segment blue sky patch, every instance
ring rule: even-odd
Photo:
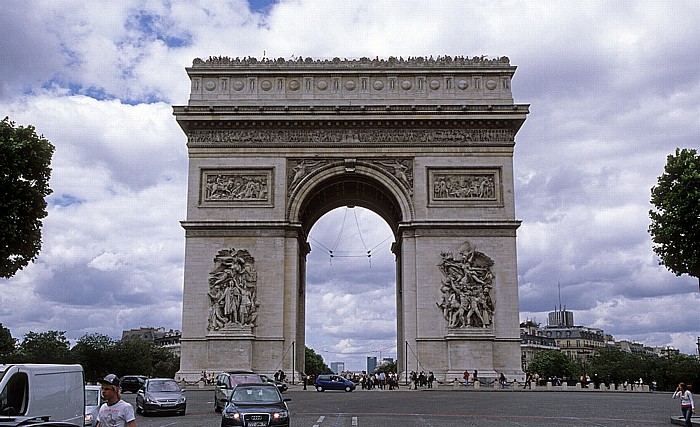
[[[49,197],[48,200],[49,204],[57,206],[66,207],[74,205],[80,205],[84,201],[72,195],[68,194],[63,194],[59,197]]]
[[[277,0],[249,0],[250,8],[253,12],[256,12],[265,14],[269,12],[273,5],[277,3]]]
[[[175,48],[185,47],[191,45],[193,41],[192,35],[185,31],[176,29],[162,16],[149,13],[146,11],[137,11],[125,22],[125,28],[130,29],[135,29],[147,37],[163,41],[168,47]]]

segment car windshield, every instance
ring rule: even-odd
[[[280,401],[279,394],[276,389],[272,388],[254,387],[237,387],[234,391],[231,398],[232,402],[237,403],[271,403]]]
[[[100,390],[90,389],[86,389],[85,392],[85,405],[88,406],[97,406],[99,403],[99,398]]]
[[[150,381],[148,385],[148,391],[155,392],[179,392],[180,390],[178,384],[174,381]]]

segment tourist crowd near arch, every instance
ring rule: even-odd
[[[393,231],[396,265],[398,371],[433,371],[438,379],[459,377],[467,369],[477,369],[482,377],[495,377],[502,372],[509,378],[521,378],[520,344],[516,260],[516,228],[513,187],[513,157],[516,134],[528,115],[528,105],[514,104],[510,84],[516,68],[507,58],[462,57],[366,59],[298,60],[214,57],[205,60],[195,59],[187,71],[192,86],[188,105],[174,107],[175,118],[187,136],[189,156],[187,218],[182,222],[186,239],[180,379],[199,380],[202,371],[247,369],[270,374],[281,369],[299,377],[304,367],[306,291],[306,257],[309,251],[308,234],[315,222],[330,210],[343,206],[362,206],[379,214]]]

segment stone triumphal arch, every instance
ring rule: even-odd
[[[186,237],[180,379],[197,380],[203,372],[245,368],[269,374],[279,369],[298,375],[304,367],[306,254],[310,251],[307,234],[317,219],[334,208],[347,205],[367,207],[381,216],[390,226],[395,237],[398,362],[400,372],[433,371],[439,379],[459,377],[465,369],[477,369],[482,377],[493,377],[501,371],[511,378],[521,376],[516,256],[516,231],[520,223],[515,219],[512,164],[515,136],[528,114],[528,106],[514,104],[510,84],[515,71],[508,58],[458,57],[339,60],[263,60],[221,57],[195,61],[187,71],[192,85],[188,105],[174,107],[174,115],[188,138],[189,170],[187,217],[182,223]]]

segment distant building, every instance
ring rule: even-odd
[[[548,313],[548,324],[544,328],[530,320],[520,324],[522,368],[525,372],[539,350],[558,350],[564,353],[574,361],[585,362],[592,358],[599,349],[615,349],[638,355],[653,355],[669,357],[680,354],[679,350],[667,346],[663,347],[653,347],[627,340],[615,341],[613,336],[605,333],[602,329],[575,325],[572,311],[561,309]],[[700,336],[698,342],[698,352],[700,355]]]
[[[341,372],[345,371],[345,363],[343,362],[331,362],[330,367],[332,371],[336,374],[340,374]]]
[[[542,330],[544,337],[554,339],[559,349],[573,360],[578,361],[585,362],[592,358],[597,350],[602,349],[606,347],[606,337],[602,329],[574,325],[573,313],[564,309],[561,309],[557,311],[549,313],[548,317],[550,321],[546,327]]]
[[[375,356],[369,356],[371,357],[367,357],[367,371],[368,373],[372,373],[376,370],[377,366],[377,357]]]
[[[560,306],[560,309],[549,313],[548,316],[548,326],[565,327],[574,327],[573,312],[567,311],[565,307],[562,310]]]
[[[158,328],[148,327],[142,327],[138,329],[132,329],[128,331],[123,331],[121,340],[124,341],[134,339],[138,339],[156,344],[157,345],[168,349],[179,357],[180,355],[180,345],[181,331],[171,329],[167,331],[162,327]]]
[[[539,328],[539,324],[529,320],[520,324],[521,352],[521,364],[524,372],[528,372],[528,366],[533,361],[536,354],[542,351],[560,351],[555,339],[546,336],[543,331]]]

